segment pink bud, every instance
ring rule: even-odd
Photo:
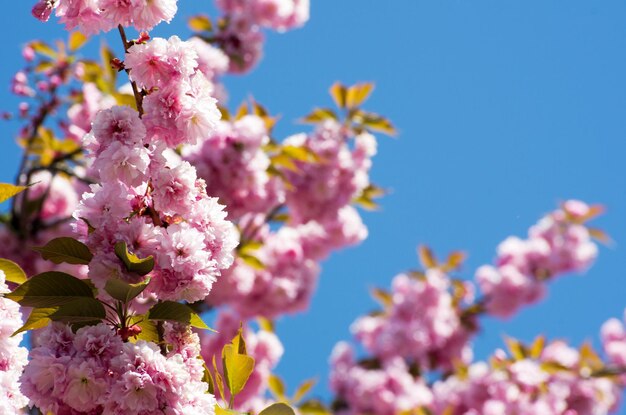
[[[47,22],[48,21],[52,11],[56,6],[56,0],[39,0],[39,2],[33,6],[31,12],[34,17],[43,22]]]
[[[22,50],[22,55],[25,60],[29,62],[33,61],[35,57],[35,53],[33,48],[29,45],[26,45]]]

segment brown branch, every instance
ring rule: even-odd
[[[142,107],[143,97],[142,93],[138,89],[136,82],[131,80],[131,85],[137,108],[140,118],[141,118],[144,112]],[[124,47],[125,53],[128,53],[129,49],[132,45],[127,39],[123,26],[118,24],[118,30],[120,34]],[[130,71],[126,68],[127,75]]]

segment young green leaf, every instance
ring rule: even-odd
[[[215,395],[215,387],[212,376],[206,363],[202,357],[203,356],[198,356],[197,358],[202,361],[203,371],[203,376],[202,381],[208,384],[208,393]]]
[[[69,39],[68,44],[69,48],[72,52],[77,50],[84,45],[84,43],[89,39],[85,35],[78,31],[76,31],[71,33]]]
[[[6,281],[18,284],[21,284],[27,281],[27,276],[20,266],[14,262],[7,259],[0,259],[0,270],[4,272]]]
[[[316,383],[316,379],[308,379],[303,382],[297,389],[292,399],[292,401],[296,403],[300,401],[313,387]]]
[[[274,403],[261,411],[258,415],[295,415],[294,410],[288,405],[284,403]]]
[[[136,315],[131,317],[128,324],[131,326],[135,325],[141,328],[141,332],[135,337],[131,337],[128,339],[132,342],[135,342],[139,340],[142,340],[155,343],[159,343],[159,336],[157,326],[154,322],[148,319],[146,315]]]
[[[102,303],[95,298],[81,297],[60,306],[43,308],[34,308],[28,318],[24,325],[12,335],[15,335],[24,331],[37,329],[45,327],[52,321],[59,321],[67,323],[97,323],[103,320],[106,316],[106,311]]]
[[[93,257],[93,255],[85,244],[71,237],[60,237],[50,240],[45,246],[39,247],[33,247],[32,249],[40,253],[45,260],[49,260],[57,264],[63,263],[88,265]]]
[[[137,273],[140,275],[145,275],[151,272],[155,264],[153,256],[151,255],[145,258],[140,258],[136,255],[129,252],[125,241],[120,241],[116,243],[114,248],[116,256],[121,260],[128,271]]]
[[[197,15],[192,17],[188,21],[188,25],[193,31],[197,31],[201,32],[203,31],[208,32],[212,31],[213,27],[212,23],[209,17],[204,15]]]
[[[158,321],[174,321],[190,325],[197,328],[210,330],[213,331],[190,307],[184,304],[171,301],[164,301],[154,305],[148,312],[148,319]]]
[[[94,293],[90,285],[84,281],[62,272],[51,271],[42,273],[34,276],[19,286],[12,292],[5,295],[5,297],[17,302],[22,306],[42,308],[61,306],[82,297],[94,298]]]
[[[258,258],[254,256],[244,252],[239,252],[239,256],[244,262],[244,263],[252,268],[257,270],[261,270],[266,269],[264,265]]]
[[[282,401],[280,400],[285,400],[285,396],[286,390],[284,383],[281,378],[273,374],[271,374],[268,381],[268,386],[270,391],[274,396],[277,400]]]
[[[55,60],[57,56],[57,52],[52,49],[48,44],[42,41],[36,40],[38,41],[34,41],[30,42],[29,46],[33,48],[34,51],[45,56],[49,57]]]
[[[505,342],[509,351],[511,355],[516,361],[525,359],[528,355],[527,351],[523,344],[517,340],[509,337],[505,337]]]
[[[327,408],[318,400],[307,400],[307,401],[299,405],[298,409],[301,414],[306,415],[332,415],[332,412]]]
[[[418,253],[422,266],[426,269],[436,268],[439,265],[432,251],[429,247],[425,245],[421,245],[418,249]]]
[[[5,201],[16,195],[26,189],[26,186],[17,186],[7,183],[0,183],[0,203]]]
[[[338,120],[338,116],[332,109],[326,108],[314,108],[313,111],[300,120],[303,123],[318,123],[327,120]]]
[[[131,284],[119,279],[108,279],[104,288],[107,293],[114,299],[121,301],[125,304],[131,301],[143,292],[149,283],[149,280],[134,284]]]
[[[350,109],[355,108],[362,104],[369,96],[373,90],[375,84],[371,83],[361,83],[355,85],[348,88],[346,94],[346,107]]]
[[[243,389],[253,371],[255,360],[250,356],[244,354],[240,354],[233,344],[227,344],[222,351],[222,357],[225,380],[231,395],[231,400]]]
[[[49,316],[53,313],[59,308],[56,307],[49,308],[33,308],[29,316],[24,325],[11,335],[14,336],[22,332],[43,328],[45,327],[52,321]]]
[[[388,308],[392,306],[393,302],[393,298],[391,293],[383,289],[377,288],[372,288],[371,293],[372,297],[380,303],[384,308]]]
[[[215,414],[218,415],[246,415],[244,414],[235,410],[223,408],[218,404],[216,404],[215,407]]]
[[[338,82],[337,82],[331,86],[329,92],[334,101],[339,108],[344,108],[346,105],[346,97],[347,91],[345,86]]]
[[[220,398],[225,401],[226,399],[225,391],[224,386],[224,381],[217,367],[216,359],[216,355],[213,355],[212,360],[212,364],[214,369],[215,383],[216,384],[219,395]]]

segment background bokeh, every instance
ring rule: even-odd
[[[609,232],[615,243],[601,249],[597,264],[583,276],[565,276],[551,285],[547,299],[507,321],[488,319],[475,343],[477,359],[502,346],[504,333],[528,341],[540,332],[578,344],[587,339],[598,345],[598,327],[611,316],[621,317],[626,303],[626,143],[626,3],[620,1],[546,0],[507,1],[415,0],[313,0],[311,21],[302,29],[283,34],[268,34],[264,59],[250,76],[226,78],[231,108],[250,95],[282,117],[275,134],[280,138],[307,128],[295,122],[315,106],[332,104],[326,90],[334,82],[376,81],[377,88],[365,107],[390,117],[401,131],[397,139],[381,136],[372,174],[374,182],[391,191],[381,202],[381,211],[363,214],[371,234],[363,245],[336,254],[323,265],[322,279],[309,311],[279,321],[277,330],[287,350],[277,372],[292,386],[311,376],[320,380],[313,394],[328,398],[327,357],[336,341],[350,338],[349,326],[355,318],[376,306],[367,293],[372,286],[387,286],[394,274],[417,266],[416,245],[427,242],[440,256],[459,248],[470,254],[461,275],[472,279],[475,268],[494,259],[496,245],[510,234],[523,236],[530,225],[564,199],[575,198],[606,205],[608,213],[594,223]],[[19,101],[7,91],[12,74],[21,67],[20,48],[27,40],[65,38],[68,34],[54,21],[42,25],[30,16],[31,0],[4,1],[0,27],[4,55],[0,67],[0,110],[13,110]],[[0,181],[13,181],[20,154],[14,140],[19,124],[3,121],[1,130]],[[152,35],[189,35],[185,20],[196,12],[213,10],[210,0],[179,0],[179,13],[172,24],[159,26]],[[101,40],[94,38],[83,53],[94,53]],[[118,52],[122,49],[116,36],[106,36]]]

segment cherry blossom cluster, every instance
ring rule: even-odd
[[[370,133],[363,133],[353,137],[353,132],[332,119],[318,125],[315,131],[310,135],[300,134],[285,139],[285,144],[306,148],[317,156],[319,163],[297,162],[297,169],[285,171],[291,186],[286,195],[286,203],[290,210],[293,222],[299,224],[313,220],[323,223],[335,221],[341,209],[350,204],[355,197],[370,184],[368,172],[371,166],[371,159],[376,153],[376,140]],[[351,149],[349,140],[354,141]]]
[[[363,414],[392,415],[430,405],[433,401],[433,394],[424,380],[411,373],[406,361],[401,358],[397,357],[368,365],[368,362],[357,362],[353,348],[348,343],[340,342],[335,346],[330,359],[332,370],[330,376],[330,386],[340,399],[336,402],[337,414]]]
[[[0,270],[0,398],[3,402],[0,406],[0,415],[11,415],[18,414],[28,403],[28,399],[24,396],[20,390],[20,377],[24,367],[27,362],[28,350],[24,347],[20,347],[23,337],[23,333],[13,336],[11,335],[20,328],[22,316],[18,304],[8,299],[3,298],[2,294],[9,292],[5,279],[5,273]]]
[[[466,369],[466,373],[454,375],[433,384],[434,401],[433,408],[436,414],[447,410],[451,415],[472,414],[493,415],[507,413],[526,415],[538,414],[555,415],[565,414],[592,415],[607,414],[616,409],[621,393],[620,387],[610,378],[592,376],[592,372],[582,353],[561,341],[555,341],[546,346],[536,358],[526,357],[519,359],[509,359],[503,350],[496,351],[490,365],[484,362],[474,363]]]
[[[262,240],[263,244],[255,253],[255,257],[261,262],[262,266],[248,263],[244,258],[238,257],[234,264],[218,282],[215,288],[216,293],[206,300],[213,305],[227,304],[234,308],[241,316],[248,318],[259,316],[273,318],[285,313],[292,313],[306,309],[316,286],[319,270],[319,264],[308,255],[303,246],[302,235],[294,228],[282,227],[279,231],[270,233]]]
[[[217,5],[225,15],[218,20],[216,31],[210,24],[203,29],[208,30],[207,36],[203,35],[210,43],[219,47],[229,58],[229,64],[228,71],[232,73],[243,73],[248,71],[258,63],[263,54],[263,44],[265,39],[262,29],[266,28],[282,32],[302,26],[309,20],[310,0],[218,0]]]
[[[519,292],[502,290],[496,279],[490,287],[485,285],[486,270],[504,275],[509,267],[542,291],[547,280],[560,274],[585,270],[597,256],[597,247],[590,236],[602,234],[586,227],[584,223],[602,211],[601,207],[591,207],[580,201],[569,200],[559,209],[547,215],[529,230],[529,240],[510,237],[498,247],[497,267],[481,267],[476,275],[486,297],[475,300],[473,283],[450,278],[449,273],[459,267],[459,255],[451,255],[446,263],[439,263],[428,249],[420,248],[420,256],[426,268],[424,272],[414,271],[396,276],[392,282],[391,291],[377,290],[374,296],[383,304],[383,310],[357,319],[350,329],[369,356],[358,361],[351,346],[342,342],[337,345],[331,358],[331,387],[338,396],[333,407],[351,414],[395,414],[420,408],[436,413],[467,415],[512,413],[521,414],[605,414],[615,409],[623,386],[615,376],[623,374],[626,367],[626,331],[622,322],[612,319],[602,327],[602,336],[607,362],[603,362],[587,345],[577,351],[559,340],[544,347],[542,342],[529,349],[514,342],[514,358],[509,358],[502,349],[496,352],[489,365],[483,362],[472,363],[471,339],[479,327],[478,317],[483,313],[499,316],[509,315],[531,301],[521,300]],[[512,303],[506,315],[495,305]],[[425,380],[437,379],[441,378],[429,387]]]
[[[608,358],[609,362],[618,367],[622,368],[626,367],[626,329],[623,321],[621,321],[616,318],[612,318],[603,324],[601,331],[601,336],[604,352]],[[621,380],[623,385],[626,385],[626,373],[622,373]]]
[[[276,367],[284,352],[283,345],[273,332],[261,329],[255,332],[250,327],[245,326],[243,332],[248,354],[256,359],[254,369],[243,390],[235,396],[235,408],[240,411],[258,413],[266,404],[263,396],[267,390],[267,386],[271,371]],[[212,373],[214,369],[211,363],[214,357],[219,362],[221,358],[221,353],[223,346],[229,343],[236,336],[241,324],[242,317],[226,311],[219,314],[215,324],[217,334],[211,334],[205,333],[201,334],[202,354]],[[228,393],[225,399],[231,398]]]
[[[536,302],[544,295],[545,281],[570,272],[581,272],[587,269],[597,256],[597,246],[593,241],[589,230],[583,222],[597,214],[598,209],[576,200],[570,200],[563,203],[562,207],[541,219],[537,224],[530,228],[527,240],[516,237],[509,237],[498,246],[495,266],[487,265],[480,267],[476,272],[476,279],[486,299],[485,305],[488,313],[502,317],[510,316],[523,306]]]
[[[234,19],[245,19],[261,26],[280,31],[283,31],[302,26],[309,18],[309,0],[217,0],[217,5],[227,14]]]
[[[67,325],[53,324],[44,329],[37,338],[37,343],[30,353],[31,358],[21,378],[23,391],[39,409],[47,413],[91,414],[95,413],[116,415],[127,414],[147,415],[159,412],[175,414],[214,413],[215,398],[207,392],[208,385],[203,380],[203,365],[197,357],[200,349],[198,337],[185,329],[168,324],[165,337],[166,341],[171,342],[171,350],[164,355],[156,344],[142,341],[124,343],[111,327],[105,324],[81,328],[75,334]]]
[[[245,214],[266,213],[285,201],[282,183],[278,177],[270,176],[268,172],[271,162],[269,156],[262,148],[270,142],[265,122],[261,117],[250,114],[237,120],[219,122],[215,131],[205,137],[195,146],[184,147],[184,158],[197,168],[198,174],[207,184],[207,192],[220,198],[220,202],[225,204],[229,220],[240,220]]]
[[[423,275],[415,276],[400,274],[393,279],[389,303],[382,314],[362,317],[355,321],[351,329],[357,340],[374,356],[382,360],[403,357],[423,368],[435,369],[439,368],[448,369],[461,362],[469,362],[473,356],[468,342],[471,333],[461,320],[460,301],[456,300],[451,291],[452,286],[450,278],[439,269],[429,269]],[[473,301],[471,286],[462,300],[466,303]]]
[[[458,358],[441,378],[427,385],[426,379],[434,379],[425,369],[429,368],[397,355],[382,358],[378,356],[357,360],[353,348],[347,343],[341,342],[336,345],[331,357],[330,386],[337,396],[333,406],[338,413],[389,415],[421,409],[430,413],[460,415],[494,415],[511,413],[525,415],[543,414],[548,415],[601,415],[611,413],[617,408],[624,384],[626,345],[626,334],[623,323],[616,319],[611,319],[602,326],[602,338],[607,361],[603,362],[588,344],[576,349],[559,340],[546,344],[541,336],[529,347],[509,338],[510,356],[503,350],[497,350],[488,362],[467,363]],[[409,334],[421,337],[422,332],[416,331]]]
[[[163,155],[163,143],[158,142],[158,136],[147,134],[148,129],[136,111],[126,107],[115,107],[98,113],[93,126],[92,139],[86,144],[94,158],[92,171],[99,176],[100,184],[92,186],[91,193],[85,193],[74,216],[86,226],[82,227],[87,243],[97,254],[88,274],[97,286],[103,287],[108,278],[120,278],[130,282],[138,282],[143,276],[126,271],[114,252],[115,243],[123,240],[137,256],[155,256],[157,266],[150,275],[151,281],[148,292],[155,294],[159,299],[197,301],[206,297],[220,270],[229,267],[233,260],[232,251],[237,243],[237,236],[232,224],[224,219],[226,214],[216,198],[207,197],[203,180],[197,179],[195,169],[186,162],[170,166]],[[94,231],[86,232],[87,226]]]
[[[150,30],[162,21],[170,22],[177,11],[177,0],[39,0],[32,9],[32,15],[43,22],[47,22],[53,12],[59,18],[59,22],[65,24],[66,30],[72,30],[76,28],[86,35],[96,34],[100,31],[108,31],[120,25],[127,27],[133,25],[138,31],[145,31]]]

